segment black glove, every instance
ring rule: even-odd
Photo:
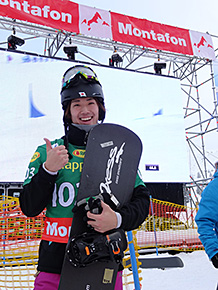
[[[218,268],[218,253],[216,253],[211,259],[212,262],[214,267],[217,268]]]

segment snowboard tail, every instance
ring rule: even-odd
[[[141,262],[140,268],[158,268],[160,269],[171,268],[183,267],[184,265],[182,260],[178,257],[157,257],[153,258],[143,258],[138,260]]]
[[[69,290],[67,289],[74,290],[96,290],[109,290],[114,289],[116,280],[116,276],[118,271],[118,264],[113,261],[109,260],[105,261],[99,261],[84,267],[73,267],[69,260],[66,259],[63,266],[60,283],[59,290]]]

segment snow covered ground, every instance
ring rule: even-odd
[[[190,253],[181,253],[177,255],[182,259],[184,264],[184,268],[169,268],[164,270],[158,269],[143,269],[141,276],[143,277],[142,284],[142,290],[155,290],[159,289],[164,290],[182,290],[186,289],[191,290],[215,290],[218,283],[218,269],[215,269],[210,261],[204,251],[197,251]],[[169,256],[168,254],[159,254],[160,257]],[[148,257],[151,257],[157,254],[153,254]],[[147,257],[149,256],[147,255],[141,257]]]
[[[143,278],[141,282],[142,286],[142,290],[184,290],[186,289],[191,290],[215,290],[218,283],[218,270],[214,268],[206,255],[204,251],[197,251],[190,253],[181,253],[176,256],[181,258],[184,264],[184,268],[169,268],[164,270],[158,269],[143,269],[139,276]],[[126,286],[123,290],[131,290],[135,289],[134,285]],[[151,254],[149,255],[143,255],[139,258],[154,257],[157,255],[155,254]],[[24,288],[18,286],[19,283],[15,283],[16,287],[13,289],[20,290]],[[165,257],[170,256],[169,254],[159,254],[159,257]],[[0,290],[8,290],[13,288],[9,288],[2,286]],[[27,285],[32,285],[32,283],[22,283],[26,285],[25,290]],[[130,277],[130,281],[133,281],[132,274]],[[126,273],[130,274],[130,271],[126,269]],[[10,275],[12,273],[7,273]],[[32,289],[31,287],[28,289]]]

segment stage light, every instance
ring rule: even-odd
[[[77,46],[69,45],[65,45],[63,49],[65,53],[66,53],[68,58],[72,60],[75,60],[75,54],[79,52],[78,51]]]
[[[114,66],[114,65],[118,66],[119,63],[123,62],[123,60],[121,56],[117,52],[116,47],[111,57],[110,59],[109,57],[109,66]]]
[[[164,62],[157,61],[159,62],[154,63],[154,69],[156,74],[162,74],[162,69],[165,69],[166,67],[166,63]]]
[[[10,35],[7,40],[8,44],[8,49],[16,50],[17,48],[17,46],[21,46],[26,42],[23,39],[19,38],[14,35]]]

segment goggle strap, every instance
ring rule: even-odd
[[[81,72],[77,72],[77,74],[70,78],[66,81],[63,83],[62,88],[62,89],[67,87],[69,84],[73,82],[78,75],[80,75],[86,80],[89,82],[89,81],[93,82],[92,81],[96,82],[100,84],[98,79],[96,78],[98,77],[87,75],[86,74]]]

